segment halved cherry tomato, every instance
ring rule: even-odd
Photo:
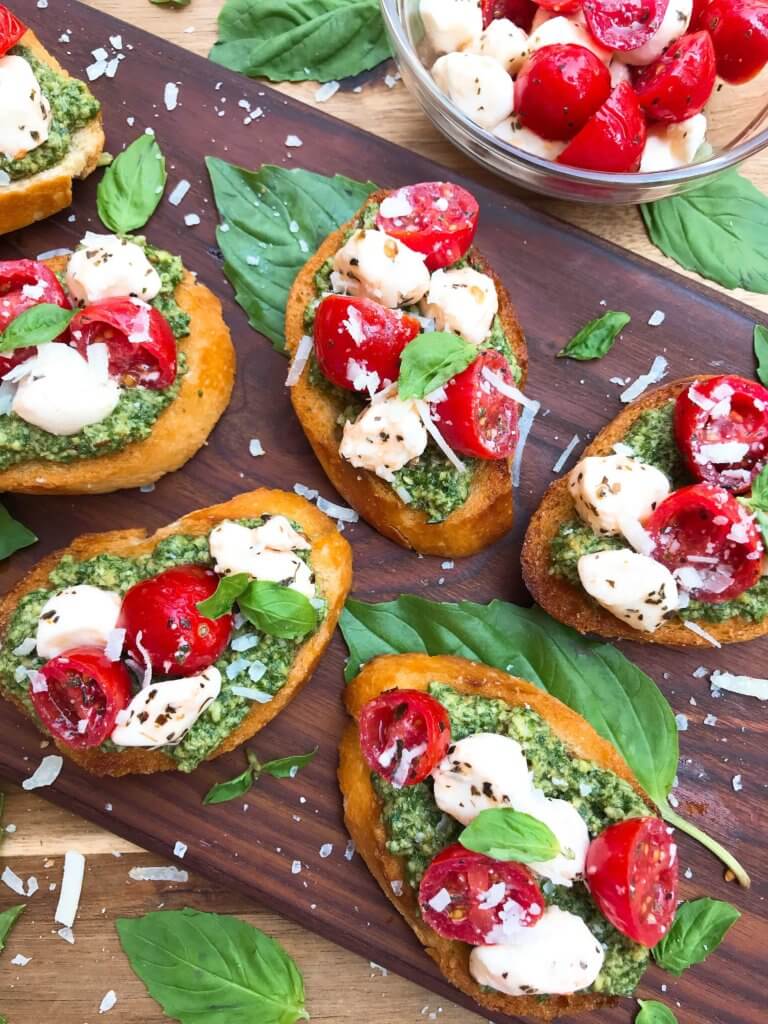
[[[641,47],[656,34],[664,17],[670,0],[584,0],[583,6],[588,28],[597,41],[610,50],[628,51]]]
[[[607,99],[611,91],[611,79],[607,66],[589,50],[577,44],[552,44],[536,50],[523,66],[515,82],[514,100],[516,113],[523,125],[544,138],[551,140],[564,140],[572,138]]]
[[[53,272],[42,262],[31,260],[10,261],[0,261],[0,331],[4,331],[13,320],[28,308],[43,303],[51,303],[70,310],[71,305],[61,285]],[[0,378],[12,368],[34,355],[35,347],[23,347],[0,357]],[[0,6],[0,40],[2,37],[2,13],[4,9]]]
[[[508,362],[498,351],[487,350],[480,353],[473,363],[444,386],[445,398],[434,403],[433,410],[440,433],[451,447],[461,454],[491,460],[506,458],[513,454],[517,440],[518,409],[515,399],[508,396],[487,377],[488,373],[498,377],[506,387],[514,387],[515,383]]]
[[[11,48],[15,46],[27,30],[26,26],[5,6],[0,3],[0,56],[5,55]]]
[[[689,27],[690,31],[694,32],[704,28],[703,20],[705,12],[709,5],[710,0],[693,0],[693,5],[691,19]]]
[[[481,0],[481,6],[484,29],[494,20],[504,18],[508,19],[529,33],[538,6],[531,0]]]
[[[712,603],[720,603],[734,598],[757,583],[760,578],[764,549],[760,531],[754,519],[727,490],[705,483],[688,486],[674,492],[658,505],[645,526],[654,543],[652,556],[675,573],[692,598]]]
[[[148,659],[155,674],[172,677],[182,677],[201,672],[213,664],[226,648],[232,631],[233,617],[229,612],[216,619],[206,618],[197,608],[197,604],[209,598],[216,590],[219,577],[212,571],[196,565],[186,565],[165,570],[156,576],[135,584],[125,593],[117,627],[126,629],[126,651],[142,670]]]
[[[736,376],[724,375],[695,383],[680,393],[675,403],[674,428],[676,441],[690,472],[695,478],[715,484],[735,493],[743,493],[749,490],[755,477],[768,462],[768,389],[757,382]],[[730,447],[733,458],[726,458]]]
[[[470,851],[458,844],[454,844],[441,851],[430,863],[420,883],[419,904],[425,922],[442,937],[475,945],[488,944],[503,944],[502,918],[513,919],[523,927],[535,927],[545,908],[545,902],[540,888],[531,870],[519,862],[495,860],[483,854]],[[488,893],[500,883],[505,887],[503,897],[490,899]]]
[[[388,217],[379,212],[376,222],[378,228],[400,241],[409,248],[426,256],[425,266],[431,271],[448,266],[464,256],[470,247],[476,231],[479,214],[479,204],[468,191],[457,185],[447,182],[424,182],[401,188],[392,193],[410,212]]]
[[[603,105],[572,140],[558,158],[558,162],[582,168],[606,172],[633,172],[639,169],[647,134],[646,121],[633,89],[626,81],[616,87]]]
[[[727,83],[742,84],[756,76],[768,62],[768,3],[764,0],[713,0],[708,5],[702,18],[702,25],[711,35],[717,59],[717,72]]]
[[[152,389],[162,389],[170,386],[176,378],[177,366],[176,341],[167,320],[157,309],[139,299],[117,297],[105,299],[87,306],[77,313],[69,325],[73,345],[82,355],[86,355],[89,345],[100,342],[105,343],[109,351],[109,372],[114,376],[128,379],[130,383],[139,384]]]
[[[600,911],[620,932],[641,945],[652,948],[663,938],[674,918],[677,905],[678,873],[677,849],[668,828],[662,820],[654,817],[628,819],[610,826],[592,840],[587,852],[585,880]]]
[[[670,45],[657,61],[640,69],[634,78],[634,87],[641,107],[650,119],[667,122],[680,122],[700,112],[710,97],[716,79],[715,52],[710,35],[703,30],[682,37]]]
[[[315,352],[320,369],[326,378],[339,387],[353,389],[353,381],[360,371],[378,374],[374,389],[397,380],[400,370],[400,356],[404,346],[419,333],[420,325],[416,318],[385,307],[368,298],[354,298],[337,295],[327,295],[317,307],[314,325]]]
[[[113,730],[118,712],[129,705],[132,695],[131,675],[120,661],[110,661],[100,647],[80,647],[65,652],[48,661],[39,671],[45,688],[34,677],[28,694],[38,716],[52,735],[70,747],[84,749],[98,746],[107,739]]]
[[[399,788],[423,781],[443,758],[450,743],[450,721],[447,711],[438,701],[422,691],[393,689],[382,693],[364,706],[359,719],[360,742],[363,755],[371,770]]]

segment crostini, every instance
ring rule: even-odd
[[[583,633],[680,646],[701,646],[740,642],[764,635],[768,630],[768,579],[765,555],[768,489],[768,389],[757,382],[731,375],[703,375],[672,382],[634,402],[598,435],[569,474],[551,485],[530,523],[522,552],[523,575],[531,595],[549,614]]]
[[[67,327],[54,341],[36,347],[25,341],[25,330],[13,330],[17,347],[0,355],[0,491],[66,494],[105,492],[150,484],[186,463],[202,446],[229,402],[234,380],[235,354],[218,299],[173,254],[154,248],[142,238],[88,233],[74,253],[41,261],[25,260],[0,262],[0,327],[5,333],[21,315],[28,317],[33,307],[76,310]]]
[[[178,769],[186,773],[248,740],[282,710],[305,685],[330,640],[351,583],[351,550],[333,521],[300,496],[275,490],[259,489],[187,515],[150,535],[140,529],[83,535],[67,548],[49,555],[3,598],[0,607],[0,687],[4,696],[29,715],[65,755],[93,774],[118,776]]]
[[[0,234],[16,230],[64,209],[71,203],[73,179],[84,179],[97,167],[105,144],[99,103],[84,83],[72,77],[42,45],[35,35],[6,6],[0,5]]]
[[[296,277],[286,308],[286,339],[292,362],[288,378],[292,403],[312,447],[335,488],[381,534],[421,553],[454,556],[473,554],[502,536],[512,525],[513,505],[510,466],[518,435],[518,409],[527,366],[526,344],[505,288],[472,245],[479,212],[477,201],[465,190],[450,183],[421,183],[390,192],[374,192],[354,218],[327,238]]]
[[[347,828],[370,871],[448,980],[488,1011],[546,1019],[603,1006],[618,996],[631,996],[649,963],[649,951],[666,932],[676,910],[677,868],[673,838],[618,752],[575,712],[530,683],[461,658],[412,654],[378,657],[368,664],[345,690],[346,707],[353,719],[341,741],[339,774]],[[531,824],[551,830],[546,859],[536,861],[543,847],[526,846],[519,830]],[[517,818],[516,856],[507,853],[501,819]]]

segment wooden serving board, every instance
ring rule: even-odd
[[[153,243],[177,252],[222,299],[238,350],[238,379],[231,406],[201,453],[183,470],[162,480],[153,492],[77,498],[7,498],[10,510],[40,534],[40,543],[0,566],[1,586],[8,587],[43,555],[85,531],[161,525],[184,513],[262,484],[290,489],[297,480],[335,498],[294,419],[283,385],[287,362],[249,328],[224,278],[214,239],[216,216],[202,158],[210,153],[252,168],[264,161],[369,179],[388,186],[445,176],[438,166],[71,0],[55,0],[43,11],[31,0],[16,0],[15,8],[72,72],[81,76],[94,50],[120,34],[125,55],[115,79],[100,78],[92,87],[103,103],[109,150],[114,153],[148,126],[154,129],[169,162],[169,190],[183,177],[193,186],[179,208],[164,200],[147,231]],[[531,360],[528,391],[544,405],[527,448],[515,530],[494,548],[445,570],[437,558],[419,558],[382,539],[361,522],[347,531],[356,558],[355,595],[381,601],[409,591],[440,600],[501,598],[528,603],[519,570],[520,543],[527,519],[553,475],[552,466],[574,432],[587,439],[621,409],[613,376],[635,377],[663,352],[673,378],[721,366],[750,375],[752,311],[529,209],[503,191],[465,180],[482,205],[478,243],[509,287],[528,338]],[[444,982],[357,858],[344,859],[346,840],[336,779],[336,745],[346,720],[341,707],[343,644],[337,636],[310,686],[252,745],[264,759],[321,746],[315,762],[294,781],[265,780],[243,801],[203,809],[200,799],[212,783],[241,771],[242,753],[236,752],[193,773],[96,782],[67,762],[57,783],[41,794],[157,853],[160,863],[170,863],[177,839],[190,847],[183,864],[253,898],[369,958],[469,1007],[474,1005]],[[719,953],[678,980],[651,969],[640,994],[653,998],[662,984],[682,1023],[741,1024],[763,1020],[768,952],[767,872],[768,816],[761,814],[768,764],[766,707],[732,694],[713,700],[706,680],[691,676],[698,665],[768,675],[768,641],[728,649],[687,653],[626,644],[625,651],[658,680],[676,711],[687,715],[677,793],[682,810],[733,849],[751,872],[755,883],[749,894],[724,881],[720,864],[687,838],[680,842],[685,896],[712,895],[737,902],[745,914]],[[76,244],[86,228],[100,230],[95,214],[95,176],[77,189],[74,210],[0,240],[3,260]],[[567,337],[606,306],[631,312],[634,321],[610,356],[593,365],[553,358]],[[0,771],[16,781],[29,775],[42,755],[40,738],[31,724],[3,702]],[[627,1002],[585,1020],[627,1022],[635,1011]],[[172,80],[180,84],[179,107],[168,113],[163,102],[164,85]],[[245,127],[241,98],[263,108],[264,116]],[[267,455],[254,460],[247,449],[250,437],[260,437]],[[657,308],[667,315],[662,327],[646,326]],[[201,225],[185,227],[185,213],[199,213]],[[302,148],[286,149],[289,133],[303,139]],[[330,858],[320,858],[320,846],[334,844]],[[742,774],[743,791],[731,788],[735,774]],[[716,727],[702,724],[707,714],[717,715]]]

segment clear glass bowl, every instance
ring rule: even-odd
[[[679,169],[650,173],[601,173],[561,165],[517,149],[476,124],[456,108],[432,80],[429,69],[436,56],[425,39],[419,12],[419,0],[380,0],[383,16],[402,78],[431,121],[446,138],[475,161],[497,174],[517,184],[542,194],[562,199],[608,204],[627,204],[651,201],[684,191],[701,183],[703,179],[737,165],[768,146],[768,68],[746,85],[734,86],[719,82],[705,111],[709,124],[707,139],[711,154],[695,163]]]

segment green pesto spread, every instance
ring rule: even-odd
[[[16,46],[10,50],[9,54],[24,58],[30,65],[43,93],[51,104],[51,120],[48,139],[22,157],[12,160],[0,154],[0,168],[14,181],[28,177],[50,168],[63,160],[71,147],[73,134],[94,118],[100,109],[100,105],[85,84],[77,79],[65,77],[37,59],[29,49],[23,46]]]
[[[101,421],[87,426],[75,434],[66,436],[54,435],[24,420],[12,412],[0,417],[0,471],[22,461],[35,460],[65,463],[120,451],[129,444],[145,439],[151,432],[159,416],[178,395],[187,366],[184,352],[178,352],[177,379],[166,389],[155,389],[139,386],[123,388],[115,409]],[[160,276],[161,289],[152,303],[167,319],[177,341],[188,333],[189,316],[177,303],[173,293],[185,274],[180,258],[150,245],[141,236],[130,239],[141,245]]]
[[[539,714],[526,706],[510,706],[506,702],[458,693],[449,686],[433,681],[428,692],[442,703],[450,717],[452,739],[458,740],[478,732],[494,732],[519,741],[533,776],[534,783],[548,797],[566,799],[578,809],[593,837],[614,822],[649,813],[646,804],[628,783],[592,762],[574,757]],[[431,780],[398,790],[374,775],[373,782],[382,802],[382,815],[388,837],[387,846],[392,854],[404,858],[406,881],[415,888],[435,854],[456,840],[462,826],[439,810],[434,800]],[[620,934],[598,911],[585,885],[576,882],[571,888],[555,885],[547,879],[541,887],[547,901],[580,916],[605,948],[605,963],[591,990],[607,994],[631,996],[648,964],[649,951]]]
[[[88,584],[123,594],[133,585],[172,567],[193,564],[213,567],[207,535],[196,536],[180,534],[164,538],[149,555],[133,558],[104,553],[81,562],[65,555],[49,576],[49,586],[29,593],[19,603],[12,617],[0,655],[0,680],[4,688],[22,701],[43,731],[28,695],[27,671],[39,669],[44,664],[35,652],[23,656],[13,652],[28,638],[36,635],[38,618],[45,603],[53,593],[74,585]],[[284,684],[302,641],[282,639],[259,632],[247,621],[233,629],[232,639],[246,636],[255,644],[244,651],[233,651],[232,643],[214,665],[222,674],[222,691],[192,726],[179,745],[160,748],[175,759],[181,771],[191,772],[240,724],[252,707],[251,701],[232,692],[232,686],[248,687],[275,696]],[[249,675],[249,668],[259,663],[267,669],[255,683]],[[250,528],[262,525],[264,517],[233,520]],[[108,740],[99,750],[121,750]],[[307,552],[297,551],[298,555],[312,564]]]
[[[622,440],[624,444],[631,448],[635,457],[642,461],[654,466],[664,472],[675,489],[693,482],[685,467],[674,437],[673,420],[675,404],[674,400],[670,400],[661,406],[647,410],[638,417]]]

